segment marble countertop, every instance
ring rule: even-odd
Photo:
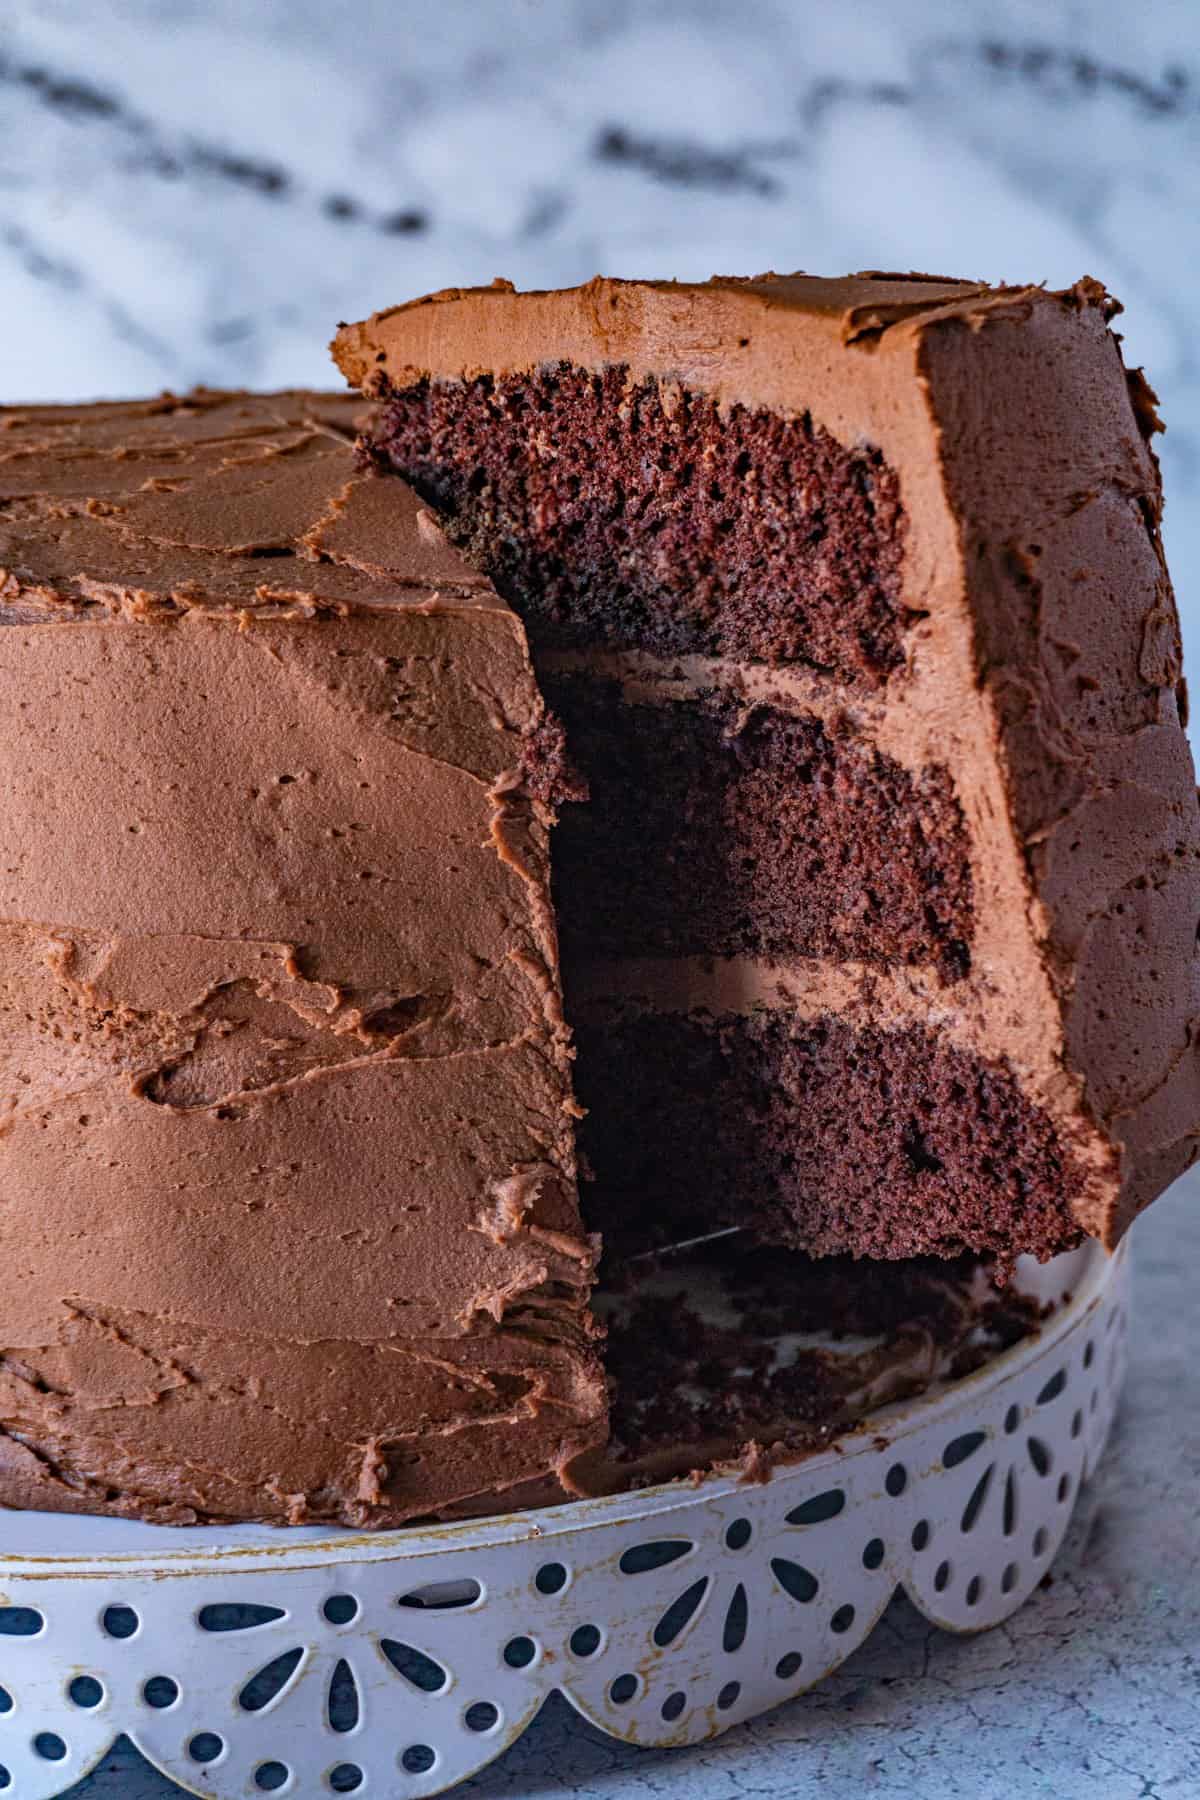
[[[522,286],[570,283],[597,273],[702,278],[718,270],[900,268],[1063,285],[1092,272],[1124,300],[1127,351],[1164,395],[1169,547],[1191,648],[1200,661],[1200,372],[1194,331],[1200,254],[1200,9],[1190,0],[870,0],[343,0],[24,0],[0,22],[0,395],[16,400],[136,393],[199,382],[268,386],[333,380],[324,347],[336,321],[441,286],[510,277]]]
[[[129,394],[202,382],[267,386],[332,382],[324,345],[336,320],[439,286],[508,276],[521,285],[560,284],[602,272],[704,277],[715,269],[901,267],[1060,285],[1092,272],[1124,299],[1126,348],[1164,397],[1168,543],[1193,667],[1200,666],[1200,377],[1195,322],[1200,253],[1200,11],[1191,0],[955,0],[478,0],[25,0],[0,21],[0,394],[11,400]],[[969,1641],[943,1636],[898,1603],[869,1644],[818,1692],[691,1753],[635,1753],[596,1735],[561,1704],[551,1706],[506,1760],[462,1791],[486,1800],[567,1793],[649,1800],[821,1795],[826,1800],[1051,1797],[1055,1800],[1190,1800],[1200,1792],[1200,1347],[1192,1272],[1200,1262],[1200,1178],[1191,1179],[1137,1228],[1141,1328],[1119,1436],[1046,1589],[1005,1628]],[[122,1745],[77,1792],[94,1800],[161,1800],[167,1786]]]
[[[677,1752],[638,1751],[599,1734],[556,1699],[501,1760],[454,1792],[467,1800],[765,1800],[1080,1800],[1194,1800],[1200,1792],[1200,1366],[1194,1272],[1200,1265],[1200,1174],[1197,1169],[1136,1226],[1133,1361],[1115,1435],[1096,1478],[1082,1491],[1073,1524],[1047,1585],[1005,1626],[967,1639],[931,1628],[906,1601],[897,1600],[867,1643],[818,1689],[710,1743]],[[122,1742],[91,1777],[72,1790],[72,1800],[175,1800],[179,1792]]]

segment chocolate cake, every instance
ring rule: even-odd
[[[1036,1327],[1036,1309],[990,1285],[1023,1250],[1045,1257],[1091,1233],[1109,1242],[1195,1152],[1200,1124],[1193,1032],[1200,870],[1173,601],[1160,554],[1150,391],[1125,373],[1095,284],[1058,295],[912,280],[765,280],[694,287],[601,283],[565,294],[455,293],[344,330],[341,364],[382,405],[304,393],[0,411],[0,706],[7,750],[0,804],[0,1251],[0,1504],[181,1520],[332,1520],[374,1527],[545,1502],[740,1461],[747,1474],[830,1441],[885,1399],[922,1390]],[[688,1252],[657,1247],[733,1230]]]
[[[560,725],[544,710],[517,617],[450,544],[412,491],[355,464],[358,402],[326,395],[195,395],[136,404],[0,412],[0,714],[6,723],[0,882],[0,1256],[0,1506],[105,1512],[159,1521],[330,1520],[373,1526],[543,1502],[684,1473],[712,1460],[801,1454],[855,1423],[880,1399],[913,1391],[1036,1321],[995,1294],[978,1264],[825,1265],[736,1241],[665,1261],[610,1258],[606,1286],[592,1295],[603,1191],[581,1221],[576,1194],[569,1034],[563,1020],[546,851],[552,800],[575,792]],[[860,1336],[837,1345],[799,1340],[814,1328]]]
[[[734,1225],[821,1256],[1053,1255],[1090,1234],[1113,1246],[1138,1211],[1195,1157],[1200,1129],[1197,963],[1200,833],[1173,598],[1161,551],[1154,395],[1121,358],[1110,299],[1090,279],[1065,292],[866,274],[836,282],[799,276],[689,283],[597,281],[570,291],[452,290],[342,328],[333,349],[344,374],[379,404],[364,445],[369,460],[409,481],[526,623],[539,680],[591,799],[562,809],[553,872],[590,1188],[584,1206],[624,1251]]]

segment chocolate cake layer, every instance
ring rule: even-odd
[[[591,957],[674,955],[824,956],[936,966],[950,982],[967,972],[973,923],[970,865],[962,820],[946,770],[933,765],[914,776],[858,734],[851,723],[763,702],[754,705],[719,687],[673,702],[629,701],[617,681],[550,669],[541,678],[546,699],[565,727],[570,758],[588,786],[588,804],[564,807],[554,843],[554,892],[567,961],[576,966]]]
[[[579,1147],[597,1179],[594,1199],[585,1189],[585,1203],[603,1211],[606,1246],[615,1257],[733,1225],[750,1225],[756,1234],[824,1258],[846,1250],[861,1257],[958,1256],[964,1243],[1008,1261],[1014,1239],[1043,1257],[1080,1237],[1071,1209],[1080,1182],[1043,1110],[1029,1103],[1008,1066],[961,1049],[929,1027],[863,1028],[834,1013],[805,1018],[784,1010],[710,1016],[698,1011],[665,1012],[598,1003],[574,1009],[579,1054],[577,1087],[586,1115],[579,1128]]]
[[[895,474],[872,448],[845,448],[806,415],[784,418],[765,409],[720,408],[705,394],[609,363],[590,369],[563,362],[519,374],[480,374],[457,383],[423,379],[388,390],[383,416],[372,437],[382,453],[442,513],[454,537],[522,608],[540,642],[807,662],[835,669],[848,680],[876,684],[902,662],[905,615],[898,596],[902,522]]]
[[[584,671],[620,683],[629,726],[616,723],[601,681],[571,734],[623,742],[588,768],[599,853],[576,857],[567,908],[610,922],[606,957],[572,928],[565,974],[567,1002],[630,999],[675,1016],[695,1010],[700,1037],[759,1007],[796,1016],[799,1035],[832,1011],[818,1119],[831,1159],[863,1132],[862,1104],[883,1109],[875,1185],[841,1186],[816,1218],[805,1184],[792,1190],[791,1234],[829,1249],[887,1256],[967,1248],[1048,1254],[1087,1231],[1113,1245],[1137,1211],[1194,1158],[1200,1138],[1197,927],[1200,916],[1200,818],[1182,718],[1178,626],[1158,535],[1160,499],[1150,390],[1122,366],[1108,297],[1088,279],[1063,294],[871,274],[834,282],[799,276],[689,284],[601,281],[555,293],[455,289],[342,328],[334,350],[345,375],[381,403],[365,445],[376,464],[414,479],[526,619],[541,677]],[[680,732],[642,728],[641,706],[691,707],[690,755],[716,707],[724,716],[812,715],[840,761],[846,731],[875,769],[899,770],[860,811],[861,839],[847,858],[828,809],[777,763],[730,826],[690,795],[728,793],[725,733],[676,809]],[[952,1145],[984,1077],[988,1076],[986,1155],[954,1165],[963,1193],[949,1206],[946,1157],[894,1165],[916,1092],[937,1104],[931,1127]],[[645,821],[637,817],[625,765],[655,739]],[[692,1126],[688,1096],[653,1120],[655,1142],[683,1145]],[[706,1216],[726,1204],[719,1180],[697,1165],[688,1204]],[[592,1204],[602,1210],[623,1181],[597,1150]],[[785,899],[823,835],[832,856],[802,896]],[[614,1101],[632,1124],[642,1072],[629,1065]],[[934,919],[918,920],[918,895],[933,869],[942,877]],[[893,1115],[881,1046],[902,1044]],[[686,843],[700,854],[696,893],[674,871]],[[760,912],[737,934],[760,869]],[[800,1114],[782,1105],[772,1130],[799,1130]],[[582,1091],[592,1081],[586,1032],[577,1073]],[[708,929],[673,937],[666,913]],[[951,815],[964,848],[946,857]]]
[[[0,413],[0,714],[6,725],[0,804],[0,1257],[0,1502],[170,1518],[326,1519],[380,1525],[454,1506],[493,1505],[605,1440],[606,1392],[587,1303],[596,1252],[576,1208],[569,1037],[562,1017],[548,885],[548,809],[522,786],[523,758],[546,719],[517,618],[461,560],[414,497],[354,470],[354,406],[317,395],[195,396],[138,405]]]
[[[917,1395],[938,1381],[960,1377],[1038,1330],[1046,1309],[1017,1287],[998,1289],[973,1259],[872,1263],[845,1257],[815,1260],[775,1247],[748,1248],[728,1240],[657,1258],[642,1259],[602,1281],[594,1303],[607,1328],[606,1358],[613,1390],[610,1443],[592,1485],[642,1485],[710,1467],[762,1478],[775,1466],[825,1448],[881,1406]]]

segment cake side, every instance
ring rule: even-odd
[[[1082,1078],[1084,1107],[1116,1150],[1120,1170],[1082,1215],[1088,1232],[1113,1245],[1137,1213],[1194,1160],[1200,1145],[1200,959],[1200,815],[1188,740],[1178,615],[1160,540],[1161,482],[1150,440],[1160,427],[1154,396],[1138,370],[1126,371],[1109,320],[1119,309],[1096,283],[1084,282],[1066,296],[1024,293],[995,300],[981,313],[931,322],[922,337],[922,366],[940,423],[942,464],[960,528],[975,621],[980,678],[997,719],[1010,806],[1037,899],[1034,926],[1066,1024],[1065,1065]]]
[[[327,1519],[375,1525],[501,1499],[535,1478],[553,1485],[575,1456],[605,1440],[606,1397],[587,1301],[596,1251],[577,1214],[570,1063],[548,889],[548,809],[525,788],[523,760],[545,717],[519,622],[414,501],[391,483],[386,549],[373,523],[376,482],[354,470],[352,406],[324,396],[195,396],[126,407],[23,410],[0,415],[0,707],[7,722],[0,913],[1,1184],[7,1295],[0,1332],[0,1502],[174,1519]]]
[[[1125,1150],[1085,1090],[1104,1048],[1069,1026],[1063,956],[1050,920],[1079,894],[1038,892],[1037,849],[1013,768],[1009,730],[983,677],[988,608],[970,548],[991,501],[958,482],[944,429],[964,383],[984,410],[1015,372],[979,353],[1003,320],[1090,317],[1098,301],[1086,284],[1066,295],[875,277],[832,283],[790,278],[699,285],[601,282],[556,294],[517,295],[506,286],[438,297],[343,330],[334,348],[345,372],[383,401],[370,440],[381,462],[409,477],[527,619],[542,680],[576,693],[585,738],[620,686],[633,729],[647,705],[689,720],[653,728],[659,774],[674,782],[705,711],[725,721],[699,780],[682,783],[683,845],[712,818],[736,825],[742,795],[761,788],[767,838],[700,869],[689,901],[682,849],[663,853],[619,780],[605,843],[649,842],[640,859],[661,877],[607,910],[640,922],[673,864],[685,910],[725,923],[702,942],[625,941],[605,958],[568,951],[567,995],[580,1037],[579,1085],[585,1105],[596,1054],[629,1067],[649,1014],[659,1035],[677,1017],[676,1060],[686,1062],[698,1027],[713,1046],[738,1034],[778,1048],[755,1091],[784,1115],[756,1141],[802,1141],[840,1067],[868,1068],[878,1042],[876,1166],[797,1180],[794,1154],[759,1162],[733,1208],[752,1205],[755,1185],[783,1194],[778,1228],[814,1251],[1053,1253],[1089,1229],[1110,1240],[1180,1158]],[[975,477],[999,497],[1035,494],[1056,459],[1101,465],[1117,454],[1094,412],[1067,419],[1059,446],[1008,438]],[[952,813],[917,830],[920,845],[879,844],[884,890],[920,896],[924,931],[900,930],[903,908],[882,905],[854,855],[899,789],[893,775],[872,790],[860,770],[906,775],[905,819],[922,817],[912,795],[945,793]],[[1125,620],[1099,615],[1096,679],[1113,707],[1140,682]],[[1102,322],[1085,345],[1028,344],[1051,388],[1092,359],[1103,382],[1118,365]],[[1163,1032],[1178,1048],[1174,1002],[1145,977],[1122,1024],[1155,1055]],[[1082,819],[1085,854],[1102,857],[1115,835],[1127,866],[1141,857],[1146,833],[1133,819]],[[911,1064],[916,1028],[969,1058],[967,1080],[919,1061],[898,1088],[889,1072]],[[787,890],[815,895],[819,916],[767,931]],[[593,822],[566,819],[560,850],[605,812],[605,758],[592,769]],[[945,337],[961,347],[940,388],[926,361]],[[690,1131],[679,1111],[661,1146],[664,1171]],[[1187,744],[1168,724],[1157,753],[1182,769]],[[571,906],[605,898],[599,888],[560,895],[568,945]],[[978,1180],[958,1138],[964,1123],[985,1163]],[[584,1149],[599,1163],[614,1152],[584,1123]],[[781,742],[809,744],[787,774],[777,753]],[[939,916],[954,918],[954,934],[929,955]],[[829,1062],[847,1024],[865,1037]]]

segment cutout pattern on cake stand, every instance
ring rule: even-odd
[[[1087,1247],[1036,1278],[1070,1297],[1039,1336],[922,1400],[886,1409],[840,1446],[752,1485],[720,1477],[482,1522],[375,1535],[240,1528],[184,1531],[41,1514],[0,1514],[0,1800],[50,1800],[90,1770],[121,1731],[180,1786],[207,1796],[433,1795],[476,1771],[513,1742],[555,1688],[602,1731],[641,1745],[679,1745],[708,1737],[815,1684],[867,1637],[899,1585],[931,1622],[955,1631],[981,1630],[1012,1614],[1038,1585],[1063,1538],[1079,1488],[1103,1449],[1125,1368],[1128,1262]]]

